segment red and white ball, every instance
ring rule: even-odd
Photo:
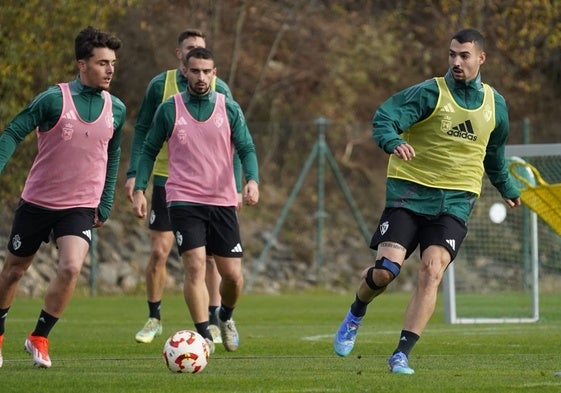
[[[163,352],[163,356],[167,366],[170,371],[180,373],[197,373],[203,370],[208,363],[210,354],[209,347],[206,341],[201,335],[194,331],[188,330],[182,330],[175,333],[168,338],[164,345]]]

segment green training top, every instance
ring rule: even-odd
[[[35,97],[32,102],[15,117],[0,136],[2,140],[0,144],[0,173],[20,142],[24,140],[27,135],[38,128],[39,132],[50,130],[58,121],[62,112],[62,94],[59,86],[52,86]],[[114,198],[115,183],[117,179],[121,150],[120,146],[123,126],[126,118],[126,107],[120,99],[111,95],[113,115],[114,134],[109,143],[107,169],[105,184],[98,209],[98,217],[101,222],[108,219]],[[81,118],[85,121],[90,122],[96,119],[102,111],[104,100],[101,90],[86,86],[78,78],[69,83],[73,100]]]
[[[376,112],[373,118],[373,137],[378,145],[390,155],[398,145],[404,143],[403,134],[412,129],[418,123],[427,119],[437,111],[448,109],[437,107],[441,93],[436,79],[431,79],[402,90],[384,102]],[[388,177],[386,185],[386,207],[400,207],[409,209],[418,213],[432,216],[444,213],[452,214],[466,223],[478,194],[473,190],[450,189],[439,186],[433,186],[410,179],[406,180],[392,177]],[[484,169],[491,182],[504,198],[512,199],[521,195],[510,176],[504,154],[509,131],[508,111],[505,100],[496,90],[492,88],[494,100],[494,114],[495,123],[486,146],[483,161]],[[444,79],[456,106],[472,111],[481,108],[485,96],[480,74],[471,82],[456,81],[448,70]],[[423,168],[437,174],[444,169],[437,165],[436,166]],[[428,145],[437,131],[430,133],[425,131]],[[447,150],[442,154],[464,154],[461,150],[452,152]],[[462,175],[462,168],[457,168],[458,177]],[[461,157],[455,157],[454,161],[461,162]],[[443,148],[435,145],[434,149]],[[442,125],[438,129],[447,127]],[[417,147],[412,143],[413,148]]]

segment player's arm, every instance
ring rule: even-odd
[[[151,125],[150,130],[145,138],[140,156],[138,162],[133,195],[133,212],[140,218],[145,218],[147,213],[146,199],[144,193],[147,187],[149,179],[151,175],[156,157],[173,130],[175,121],[175,105],[173,99],[168,99],[159,105]]]
[[[509,123],[508,110],[504,98],[495,91],[495,118],[496,122],[495,129],[491,132],[488,144],[486,148],[486,154],[484,160],[484,165],[485,171],[490,181],[503,197],[509,206],[514,207],[520,205],[520,192],[513,181],[510,175],[508,164],[505,157],[505,149],[509,134]]]
[[[431,79],[403,90],[395,94],[386,100],[376,111],[372,120],[372,134],[373,138],[379,147],[389,154],[396,154],[399,158],[406,159],[411,159],[415,155],[413,147],[409,145],[399,136],[414,124],[424,119],[430,115],[435,107],[438,96],[438,88],[435,80]]]
[[[6,129],[0,134],[0,173],[2,172],[5,165],[14,152],[18,144],[22,142],[27,136],[38,127],[41,130],[48,130],[58,122],[62,109],[62,95],[59,86],[53,86],[35,97],[32,102],[17,114],[8,125]]]
[[[149,84],[145,93],[136,121],[132,140],[129,164],[126,174],[127,179],[125,185],[125,191],[128,197],[132,202],[132,194],[134,186],[136,174],[136,169],[144,141],[149,131],[152,120],[158,106],[162,102],[163,87],[162,76],[158,74]]]
[[[99,226],[109,218],[114,199],[115,187],[118,175],[120,160],[122,135],[126,117],[126,106],[117,98],[112,96],[113,105],[114,133],[108,144],[108,157],[105,183],[97,213],[97,221],[95,226]]]
[[[233,163],[235,183],[236,183],[236,188],[238,195],[238,201],[237,210],[241,209],[243,205],[243,187],[242,180],[243,174],[241,161],[238,154],[236,150],[234,150]]]
[[[257,156],[254,143],[246,123],[245,118],[241,109],[237,103],[231,100],[227,100],[227,107],[228,117],[232,133],[232,140],[241,161],[244,174],[245,174],[246,184],[243,191],[243,196],[247,205],[253,205],[257,203],[259,198],[259,191],[258,187],[259,179],[258,165]]]

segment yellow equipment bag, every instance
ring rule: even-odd
[[[512,162],[509,168],[512,175],[527,187],[521,190],[521,201],[533,211],[545,222],[561,237],[561,183],[553,184],[547,183],[541,176],[539,172],[535,167],[528,163],[522,162]],[[529,183],[531,182],[515,169],[519,166],[531,171],[536,181],[536,185]]]

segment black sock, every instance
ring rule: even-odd
[[[0,335],[3,335],[5,331],[5,323],[9,309],[9,306],[8,308],[2,309],[0,309]]]
[[[357,317],[362,317],[366,314],[367,306],[369,305],[358,298],[358,295],[355,295],[355,300],[352,304],[350,309],[352,314]]]
[[[216,314],[216,310],[220,307],[216,306],[209,306],[209,323],[212,325],[218,325],[218,319]]]
[[[223,304],[221,304],[221,306],[219,310],[219,316],[220,320],[225,321],[226,321],[232,318],[232,313],[233,315],[234,308],[232,308],[228,307]]]
[[[410,331],[402,330],[401,333],[400,338],[397,349],[393,353],[401,352],[408,356],[409,354],[420,337],[420,336]]]
[[[213,340],[209,329],[209,325],[208,320],[207,322],[197,323],[196,322],[195,327],[197,331],[203,338]]]
[[[159,320],[161,320],[160,309],[161,311],[161,301],[153,302],[148,301],[149,313],[149,318],[155,318]]]
[[[38,319],[35,329],[30,335],[37,336],[48,337],[51,330],[59,319],[55,317],[46,312],[47,311],[42,310]]]

